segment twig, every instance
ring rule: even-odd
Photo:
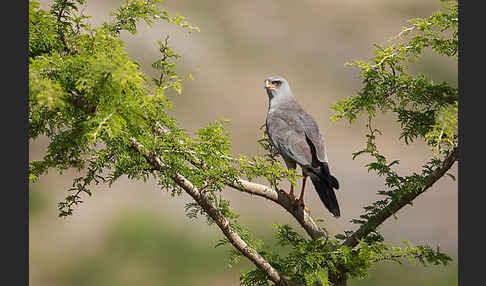
[[[71,51],[70,45],[69,44],[61,28],[59,27],[57,31],[60,36],[64,46],[67,52],[70,53]],[[62,23],[61,19],[65,10],[65,6],[63,6],[63,8],[59,10],[59,12],[57,16],[57,22]],[[65,2],[63,4],[65,5],[67,1],[63,1]]]
[[[107,117],[103,119],[103,121],[99,124],[97,129],[93,136],[94,140],[96,140],[97,135],[100,130],[105,123],[111,118],[114,113],[113,111],[112,113],[110,113]]]
[[[169,35],[167,35],[164,42],[166,43],[162,46],[161,54],[162,52],[163,56],[162,61],[165,62],[167,58],[167,56],[166,51],[167,51]],[[158,87],[161,87],[162,85],[163,78],[165,74],[165,71],[161,71],[160,78],[159,77]]]
[[[408,34],[409,33],[415,29],[417,27],[415,26],[411,26],[406,28],[405,28],[397,35],[390,40],[394,40],[399,38],[402,39],[402,36],[406,33]]]

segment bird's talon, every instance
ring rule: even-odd
[[[290,194],[292,193],[288,193],[282,189],[280,189],[281,192],[287,196],[289,200],[291,205],[294,205],[295,203],[295,197]]]
[[[309,213],[309,210],[305,205],[303,201],[299,199],[297,203],[297,206],[301,207],[300,206],[308,213]]]

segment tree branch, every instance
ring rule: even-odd
[[[286,210],[295,218],[308,234],[313,239],[323,238],[327,240],[327,236],[326,232],[319,228],[309,214],[305,212],[303,207],[294,208],[288,197],[281,192],[278,192],[267,186],[261,184],[250,182],[239,178],[238,183],[240,184],[235,184],[228,182],[227,185],[239,191],[260,196],[276,203],[283,207]],[[155,132],[160,135],[168,134],[170,131],[158,122],[155,122]],[[197,162],[191,159],[191,164],[198,168],[206,168],[204,162]],[[146,116],[142,117],[147,120]]]
[[[321,238],[327,239],[327,234],[323,230],[319,228],[313,220],[311,216],[301,207],[294,208],[294,207],[290,202],[289,198],[281,192],[279,190],[278,192],[264,185],[259,184],[240,179],[239,180],[240,185],[228,184],[233,188],[246,193],[257,195],[272,201],[278,204],[288,211],[299,223],[305,230],[312,239],[316,239]]]
[[[204,192],[200,192],[198,188],[191,183],[191,182],[181,175],[176,173],[170,173],[171,178],[195,200],[213,220],[218,226],[226,237],[236,249],[237,249],[262,271],[276,284],[284,286],[291,285],[299,285],[285,279],[260,255],[256,252],[231,228],[230,223],[213,204]],[[132,146],[137,152],[143,155],[150,164],[155,168],[162,171],[167,166],[157,157],[144,151],[143,150],[143,146],[134,138],[130,138]]]
[[[456,146],[449,155],[444,160],[441,166],[437,168],[425,178],[425,186],[422,190],[415,192],[411,192],[404,195],[399,199],[391,202],[383,209],[373,217],[369,219],[367,223],[364,224],[342,243],[343,246],[355,247],[358,243],[359,240],[365,237],[374,230],[387,219],[390,217],[403,207],[408,204],[418,196],[427,190],[447,172],[458,159],[458,149]]]
[[[57,33],[58,33],[62,41],[65,48],[66,52],[70,53],[71,52],[71,48],[67,40],[65,35],[60,27],[58,27]],[[61,21],[65,10],[65,6],[67,2],[68,1],[64,1],[63,4],[63,8],[60,9],[57,15],[57,22],[58,22],[62,24],[63,22]]]

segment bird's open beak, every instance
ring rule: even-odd
[[[271,89],[275,89],[275,85],[272,84],[269,80],[265,80],[265,84],[264,87],[267,88]]]

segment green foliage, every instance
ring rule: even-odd
[[[393,43],[388,46],[375,45],[376,55],[370,62],[356,61],[350,65],[360,68],[364,86],[356,95],[337,102],[333,107],[336,113],[331,120],[347,119],[351,124],[362,112],[368,115],[368,130],[365,148],[352,154],[353,159],[362,154],[368,154],[373,160],[366,165],[368,171],[384,177],[386,189],[377,191],[383,198],[364,208],[365,212],[358,218],[350,221],[359,225],[372,225],[375,229],[362,239],[356,247],[351,248],[341,243],[354,233],[350,231],[335,235],[338,240],[321,241],[305,239],[287,226],[279,226],[277,237],[282,245],[291,247],[290,254],[284,258],[267,257],[271,264],[288,278],[304,281],[307,286],[317,282],[327,284],[327,271],[338,274],[346,273],[349,277],[365,278],[370,267],[377,262],[388,261],[400,262],[404,258],[424,264],[445,265],[452,260],[449,256],[427,245],[411,246],[407,243],[405,249],[384,244],[384,238],[377,229],[376,217],[387,207],[397,202],[406,195],[420,193],[426,186],[426,178],[443,162],[440,157],[446,157],[458,145],[457,124],[457,110],[458,90],[445,82],[435,83],[422,74],[414,75],[408,73],[408,65],[418,60],[426,47],[442,55],[457,59],[458,42],[457,37],[457,1],[449,1],[444,12],[440,11],[425,19],[412,19],[397,37],[392,38]],[[390,160],[380,153],[376,141],[377,135],[381,135],[381,131],[372,127],[372,122],[378,111],[385,112],[390,111],[394,113],[401,128],[400,138],[408,145],[418,138],[424,139],[436,153],[420,172],[405,176],[399,175],[393,168],[400,160]],[[258,269],[242,274],[243,285],[268,285],[260,280],[262,273]]]
[[[177,125],[175,118],[169,117],[166,112],[173,107],[165,92],[168,88],[182,93],[182,80],[175,71],[175,61],[181,57],[168,46],[168,37],[158,42],[161,55],[151,66],[160,73],[160,77],[150,79],[141,71],[141,67],[130,59],[119,36],[122,30],[135,34],[138,22],[143,21],[151,25],[156,18],[182,26],[190,32],[198,29],[189,24],[180,16],[171,17],[168,12],[160,9],[155,5],[161,1],[129,1],[113,13],[114,20],[93,28],[84,21],[89,17],[77,13],[79,4],[84,2],[57,1],[52,4],[50,12],[42,10],[36,1],[30,1],[29,100],[30,139],[46,136],[51,140],[42,160],[30,162],[30,178],[32,182],[52,168],[60,172],[72,168],[85,173],[74,180],[68,196],[58,205],[60,217],[71,216],[76,205],[83,202],[83,196],[92,196],[91,186],[103,183],[110,185],[122,176],[144,181],[153,175],[160,187],[177,196],[182,191],[169,175],[175,173],[183,175],[202,191],[231,223],[232,228],[256,250],[262,243],[251,237],[250,231],[238,223],[238,215],[231,210],[229,201],[223,199],[220,193],[227,183],[236,184],[238,178],[244,176],[252,179],[259,176],[269,177],[274,185],[290,173],[274,160],[270,162],[257,156],[251,160],[242,156],[234,157],[231,153],[231,145],[222,122],[213,122],[191,135]],[[154,171],[142,155],[134,151],[130,143],[130,138],[135,138],[151,153],[161,158],[167,169]],[[212,223],[197,203],[189,203],[186,207],[187,217],[196,218],[202,214]],[[240,254],[233,250],[232,256],[235,263]]]
[[[378,262],[387,261],[402,263],[403,259],[407,258],[413,263],[440,265],[446,265],[453,259],[438,250],[425,245],[411,246],[409,242],[404,242],[405,248],[396,247],[384,244],[381,239],[363,241],[356,247],[341,246],[337,247],[339,241],[332,239],[308,239],[295,232],[289,225],[274,225],[277,230],[275,236],[280,246],[288,252],[287,256],[282,257],[274,252],[266,251],[261,253],[284,277],[298,281],[302,281],[307,285],[314,285],[319,282],[325,286],[328,282],[328,271],[339,273],[344,271],[351,277],[361,279],[366,278],[370,267]],[[258,268],[241,274],[241,284],[254,286],[261,285],[268,285],[264,275]]]
[[[122,5],[115,11],[113,11],[109,14],[117,20],[110,23],[104,23],[103,27],[116,35],[124,29],[132,34],[137,34],[137,24],[143,20],[147,25],[151,26],[155,20],[160,19],[164,20],[170,23],[174,23],[184,28],[187,28],[189,33],[194,30],[199,31],[199,27],[191,26],[181,15],[171,16],[167,11],[159,9],[158,4],[162,3],[162,0],[157,0],[135,1],[127,1],[127,3]]]
[[[376,56],[368,63],[356,60],[352,65],[360,68],[364,86],[358,94],[340,101],[332,107],[338,112],[333,116],[334,120],[345,118],[352,123],[361,112],[366,111],[368,115],[367,147],[353,154],[353,159],[362,154],[368,154],[375,160],[366,165],[369,171],[373,171],[384,177],[387,190],[381,190],[377,193],[386,197],[364,208],[366,213],[351,221],[362,225],[374,219],[376,215],[388,205],[401,199],[403,195],[421,191],[425,186],[425,179],[431,174],[433,169],[442,163],[440,156],[446,156],[458,145],[457,122],[458,90],[445,82],[435,83],[421,74],[415,76],[407,73],[408,64],[417,61],[425,48],[429,48],[442,55],[457,59],[458,42],[457,37],[457,1],[449,1],[444,12],[440,11],[427,18],[410,20],[411,26],[403,28],[402,32],[391,40],[397,42],[385,47],[376,45]],[[408,144],[421,137],[437,153],[423,168],[421,172],[406,176],[400,176],[391,166],[398,164],[398,160],[389,161],[378,149],[375,140],[380,131],[371,126],[377,110],[384,112],[393,111],[401,128],[400,138]]]
[[[138,21],[143,21],[150,26],[157,18],[176,24],[190,31],[199,29],[190,25],[180,16],[173,16],[156,6],[161,1],[129,1],[112,13],[113,21],[104,23],[99,27],[92,27],[85,22],[87,16],[77,14],[78,8],[84,1],[57,1],[52,4],[50,12],[42,10],[36,1],[30,1],[30,37],[31,45],[29,70],[30,86],[29,108],[30,138],[34,139],[43,134],[52,140],[42,161],[31,161],[30,176],[32,181],[52,168],[62,171],[71,168],[87,170],[87,174],[75,180],[69,196],[59,206],[61,216],[71,215],[73,206],[81,202],[80,194],[90,194],[89,185],[107,182],[111,184],[124,174],[133,179],[145,180],[151,175],[155,176],[162,187],[176,194],[181,191],[167,174],[176,173],[183,175],[200,188],[212,191],[221,190],[227,181],[235,182],[237,177],[246,174],[250,177],[268,173],[274,174],[271,180],[289,173],[275,163],[270,166],[261,160],[251,161],[247,159],[232,157],[230,144],[222,123],[216,122],[201,129],[192,137],[176,124],[176,120],[167,115],[166,110],[171,109],[172,104],[165,94],[165,90],[172,89],[181,94],[183,81],[175,71],[175,61],[181,57],[168,46],[168,37],[159,42],[161,57],[151,65],[161,74],[159,78],[150,79],[140,70],[140,66],[130,59],[118,34],[124,30],[135,34]],[[133,136],[148,150],[161,157],[167,166],[167,172],[153,172],[140,154],[136,154],[129,144]],[[190,162],[204,162],[205,166],[196,168]],[[159,132],[162,126],[167,132]],[[49,33],[45,37],[39,33]]]
[[[425,134],[425,138],[430,146],[439,154],[445,149],[449,150],[456,146],[457,146],[458,120],[458,102],[456,101],[455,103],[444,107],[438,111],[437,118],[429,132]]]
[[[414,75],[407,73],[408,64],[418,61],[425,48],[430,48],[439,54],[457,59],[458,39],[457,29],[458,23],[457,1],[451,1],[446,7],[446,12],[438,11],[428,18],[410,20],[411,26],[405,27],[399,35],[390,40],[394,42],[388,46],[375,45],[376,49],[376,56],[368,63],[364,61],[354,61],[351,65],[360,68],[364,86],[357,96],[350,97],[340,101],[332,107],[338,112],[331,119],[336,120],[343,118],[353,122],[361,112],[366,111],[371,119],[376,115],[377,109],[383,112],[390,111],[395,113],[402,128],[400,138],[408,144],[418,137],[425,138],[427,134],[433,130],[438,120],[438,113],[449,105],[454,105],[458,98],[457,88],[451,86],[446,82],[435,83],[422,74]],[[457,145],[457,139],[452,138],[453,146]]]
[[[166,113],[174,107],[166,94],[167,88],[182,94],[182,82],[193,77],[180,78],[175,69],[180,56],[169,46],[168,38],[158,41],[160,56],[151,66],[161,75],[152,79],[141,71],[141,67],[130,58],[120,37],[122,30],[135,34],[140,21],[150,25],[159,20],[178,25],[189,32],[200,31],[179,15],[173,16],[158,6],[161,0],[128,1],[110,14],[114,19],[95,28],[86,22],[89,17],[78,11],[85,1],[55,0],[48,11],[41,9],[37,1],[29,0],[29,138],[33,140],[45,135],[50,141],[42,160],[30,162],[29,179],[33,182],[53,168],[61,173],[70,168],[82,173],[73,182],[66,198],[58,204],[59,216],[71,216],[76,205],[83,202],[83,197],[92,195],[91,186],[104,183],[111,185],[124,175],[133,180],[146,180],[153,176],[158,186],[175,196],[183,192],[172,178],[172,174],[181,174],[201,191],[228,220],[231,226],[251,248],[265,258],[286,279],[303,281],[307,285],[317,282],[328,283],[328,273],[365,278],[370,266],[381,261],[398,261],[406,256],[422,263],[446,264],[451,258],[427,246],[399,248],[383,244],[384,237],[375,229],[353,248],[339,244],[349,236],[351,231],[336,235],[336,239],[321,240],[306,239],[286,225],[277,227],[276,240],[287,255],[283,256],[254,237],[249,229],[240,224],[238,215],[231,209],[230,202],[222,197],[222,190],[228,185],[237,185],[241,176],[251,180],[263,176],[275,189],[283,179],[295,184],[299,176],[294,170],[288,170],[279,163],[276,152],[265,135],[259,142],[266,155],[250,157],[233,155],[229,138],[222,121],[213,122],[191,134],[178,126],[177,120]],[[407,74],[408,64],[418,60],[425,47],[452,58],[457,58],[457,2],[451,2],[444,12],[438,12],[428,18],[412,20],[399,36],[399,42],[386,47],[377,46],[376,55],[370,62],[356,61],[353,65],[361,69],[364,87],[357,95],[335,103],[336,119],[346,118],[352,123],[361,112],[367,112],[369,119],[366,147],[352,155],[369,154],[374,160],[366,168],[385,178],[387,190],[378,191],[384,198],[365,208],[365,213],[353,223],[368,224],[386,206],[398,200],[404,195],[423,190],[427,176],[442,162],[440,156],[446,155],[457,146],[457,89],[444,82],[437,84],[423,76]],[[375,140],[379,131],[372,128],[372,120],[378,111],[395,113],[402,129],[401,137],[407,144],[421,137],[437,152],[420,173],[402,177],[392,168],[399,160],[389,160],[379,152]],[[241,273],[241,284],[246,285],[268,285],[269,281],[263,272],[258,269]],[[145,157],[132,147],[132,139],[137,140],[148,154],[153,154],[165,164],[163,169],[154,169]],[[211,225],[211,219],[198,204],[193,202],[185,205],[188,218],[195,219],[203,215]],[[233,248],[230,255],[230,264],[238,262],[242,254]],[[228,239],[221,239],[217,245],[228,245]]]
[[[397,120],[403,128],[400,137],[408,144],[418,137],[425,139],[428,144],[442,154],[446,154],[457,145],[457,88],[451,87],[447,82],[435,83],[422,75],[414,76],[407,73],[407,64],[417,60],[425,48],[430,48],[440,54],[457,59],[457,1],[450,1],[446,7],[446,12],[437,12],[425,19],[413,19],[409,21],[412,25],[404,28],[400,34],[391,40],[401,40],[387,47],[377,46],[376,56],[368,63],[361,61],[355,61],[353,65],[361,68],[364,87],[357,95],[336,103],[333,108],[338,112],[332,119],[346,118],[352,122],[361,111],[367,111],[370,119],[367,149],[354,153],[353,158],[363,153],[368,153],[377,160],[368,165],[369,170],[375,170],[380,175],[386,175],[387,186],[398,188],[391,194],[400,190],[421,188],[420,176],[401,177],[389,169],[397,160],[388,165],[384,156],[379,154],[374,143],[375,135],[379,131],[371,129],[371,121],[378,109],[384,112],[389,110],[397,114]],[[424,170],[428,169],[439,162],[432,161]],[[412,37],[407,41],[406,36]]]
[[[368,131],[366,135],[367,143],[365,148],[352,154],[353,158],[366,153],[374,160],[366,165],[367,169],[384,178],[386,189],[377,191],[383,198],[364,208],[365,212],[357,219],[352,219],[353,224],[377,226],[376,218],[387,207],[394,204],[407,195],[421,193],[426,187],[427,178],[444,162],[442,158],[446,158],[458,145],[457,121],[458,89],[445,82],[435,83],[422,74],[414,75],[408,73],[408,64],[418,61],[425,48],[429,48],[439,54],[456,60],[458,48],[457,29],[458,22],[457,1],[448,1],[444,12],[439,11],[427,18],[409,20],[411,26],[405,27],[399,35],[390,40],[394,43],[384,47],[376,45],[376,55],[370,62],[356,61],[350,65],[360,68],[364,86],[356,95],[337,102],[333,107],[337,111],[332,120],[347,119],[351,124],[361,113],[366,112],[368,116]],[[435,152],[433,156],[420,172],[405,176],[399,175],[392,167],[399,164],[399,160],[390,160],[380,153],[375,141],[380,131],[372,127],[372,122],[378,111],[385,112],[390,111],[394,113],[401,128],[400,138],[408,145],[418,138],[423,139]],[[397,261],[405,256],[424,264],[447,264],[451,259],[446,255],[427,246],[407,247],[403,249],[384,245],[382,235],[376,229],[361,240],[357,249],[372,249],[372,255],[365,260],[363,266],[369,267],[366,263],[386,260]],[[346,231],[342,234],[335,237],[344,241],[354,232]],[[356,276],[362,277],[364,270]],[[352,277],[354,271],[347,271]]]
[[[53,50],[61,51],[63,47],[61,42],[57,40],[58,35],[53,31],[56,31],[58,25],[55,16],[47,11],[40,9],[40,4],[34,0],[29,0],[29,57],[34,57]]]

